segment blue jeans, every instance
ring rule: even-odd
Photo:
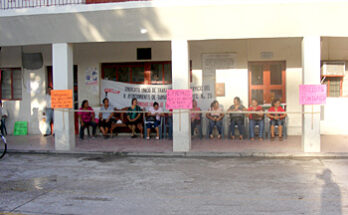
[[[210,119],[209,120],[209,135],[211,135],[213,130],[214,126],[216,126],[220,135],[222,134],[222,125],[223,127],[222,122],[223,120],[222,119],[219,121],[214,121]]]
[[[284,126],[284,119],[280,119],[276,120],[275,119],[271,119],[270,121],[270,125],[273,126],[277,125],[280,126]]]
[[[53,122],[54,116],[54,109],[50,108],[46,108],[45,112],[46,118],[46,126],[47,126],[46,130],[46,134],[49,135],[51,134],[51,123]]]
[[[240,118],[233,118],[231,119],[230,130],[231,128],[232,136],[236,135],[235,134],[235,125],[237,125],[239,132],[239,134],[243,136],[244,134],[244,119]]]
[[[255,125],[259,125],[259,138],[263,138],[264,125],[264,121],[263,119],[261,120],[254,120],[250,119],[249,122],[249,128],[250,138],[254,138],[254,131]]]
[[[168,117],[166,120],[166,125],[168,129],[168,138],[171,139],[173,138],[173,121],[172,117]]]

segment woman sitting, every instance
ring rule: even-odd
[[[147,114],[146,119],[147,136],[146,139],[149,140],[150,138],[150,134],[151,128],[154,128],[156,131],[156,138],[158,141],[159,137],[159,127],[161,124],[161,116],[164,116],[162,108],[160,108],[157,102],[153,102],[153,107],[150,107]]]
[[[201,137],[202,139],[202,135],[201,120],[201,113],[197,113],[193,112],[192,114],[191,112],[191,134],[193,137],[195,128],[198,128],[199,132],[200,139]],[[197,101],[195,100],[193,100],[192,105],[193,105],[191,110],[194,111],[201,111],[201,110],[197,105]]]
[[[97,124],[95,121],[95,114],[93,110],[89,105],[88,101],[87,100],[83,100],[81,107],[81,108],[78,109],[82,111],[80,112],[78,112],[79,119],[81,127],[80,128],[80,139],[84,139],[84,131],[86,128],[89,129],[89,126],[92,126],[92,137],[95,137]],[[89,135],[89,132],[88,133]]]
[[[244,129],[244,114],[240,112],[247,110],[246,109],[243,105],[242,105],[239,97],[235,97],[234,100],[234,105],[231,106],[228,111],[229,112],[234,112],[233,114],[231,113],[230,116],[231,122],[230,127],[232,134],[232,139],[235,139],[235,125],[237,125],[239,132],[239,139],[241,140],[243,139]]]
[[[270,130],[271,136],[271,140],[274,140],[275,136],[275,125],[277,125],[278,126],[279,140],[282,140],[283,128],[286,115],[285,113],[281,113],[286,111],[280,106],[280,101],[279,99],[275,99],[272,103],[272,107],[267,111],[272,112],[280,112],[279,114],[275,113],[269,113],[266,115],[270,118],[271,132]]]
[[[208,110],[211,111],[207,113],[206,116],[208,118],[209,122],[209,136],[211,139],[214,138],[212,131],[213,132],[214,125],[215,126],[216,126],[218,130],[218,139],[220,139],[221,138],[223,123],[222,124],[224,115],[222,108],[220,108],[218,101],[214,100],[211,104],[211,108]]]
[[[250,139],[253,140],[254,140],[254,136],[255,130],[254,132],[255,126],[255,125],[259,125],[259,140],[263,140],[264,121],[264,115],[262,107],[258,105],[258,101],[256,99],[252,99],[251,105],[248,109],[248,111],[261,112],[259,113],[248,114],[249,116],[249,127]]]
[[[130,129],[131,129],[132,133],[132,138],[137,138],[136,133],[135,131],[136,127],[140,130],[140,134],[142,138],[143,136],[143,127],[142,122],[143,124],[142,112],[141,114],[142,109],[138,106],[136,97],[135,99],[134,97],[131,102],[132,106],[128,108],[127,118],[128,120],[127,124]]]
[[[99,117],[99,126],[104,138],[108,138],[108,132],[110,131],[111,125],[112,124],[114,120],[113,117],[113,113],[114,109],[113,107],[109,105],[109,100],[108,98],[104,98],[103,101],[103,105],[100,110]]]

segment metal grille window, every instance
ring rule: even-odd
[[[327,96],[330,97],[340,97],[342,94],[342,77],[325,77],[325,78],[323,83],[327,85]]]
[[[21,69],[17,68],[11,69],[13,68],[9,69],[0,69],[1,75],[1,99],[10,100],[21,100],[22,98],[22,73]]]

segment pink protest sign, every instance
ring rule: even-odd
[[[300,95],[300,104],[303,105],[307,105],[324,104],[326,103],[326,99],[327,91],[326,85],[300,85],[299,93]]]
[[[167,90],[167,94],[166,109],[192,109],[192,90],[190,89],[186,90]]]

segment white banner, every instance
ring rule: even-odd
[[[160,107],[165,109],[166,98],[166,94],[167,90],[172,88],[172,85],[152,85],[130,84],[119,82],[112,81],[108,80],[101,80],[101,101],[106,97],[109,99],[111,104],[115,107],[119,108],[130,107],[132,98],[137,98],[140,107],[146,108],[152,106],[154,102],[158,102]],[[193,86],[192,84],[191,88],[193,92],[193,99],[197,100],[198,106],[202,109],[207,109],[210,107],[210,103],[214,100],[210,86]]]

